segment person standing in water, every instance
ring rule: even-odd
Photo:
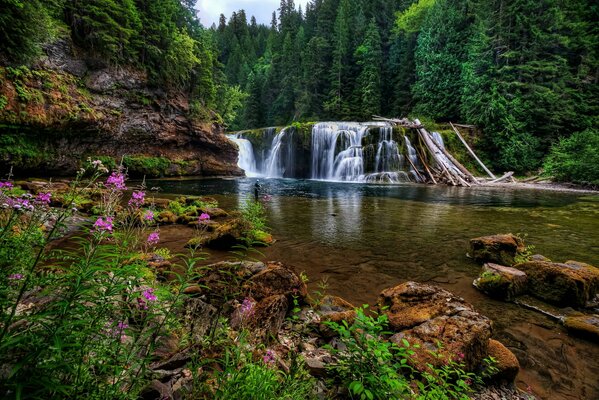
[[[261,187],[261,186],[258,179],[255,184],[254,187],[254,191],[255,201],[258,202],[259,200],[259,194]]]

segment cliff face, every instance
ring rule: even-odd
[[[46,48],[46,56],[33,68],[0,67],[0,175],[12,165],[16,172],[26,173],[72,175],[88,157],[109,157],[118,162],[122,159],[133,175],[164,176],[197,175],[202,176],[240,175],[244,173],[236,166],[238,148],[224,136],[222,127],[191,118],[189,99],[185,93],[149,86],[146,74],[132,68],[107,67],[99,60],[89,60],[78,56],[77,51],[68,40],[62,39]]]

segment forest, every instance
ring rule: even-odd
[[[218,26],[202,27],[193,0],[108,0],[42,1],[0,0],[4,12],[0,17],[0,52],[9,64],[31,63],[42,51],[42,44],[69,31],[75,43],[114,65],[143,66],[155,84],[179,88],[189,94],[196,117],[228,124],[229,131],[319,120],[369,120],[373,114],[397,117],[412,115],[438,122],[454,121],[477,126],[482,133],[479,147],[494,168],[520,173],[537,172],[541,168],[558,179],[597,184],[599,180],[599,136],[596,126],[599,109],[599,27],[599,8],[593,0],[520,0],[509,2],[502,0],[313,0],[303,10],[291,0],[282,0],[279,9],[273,12],[271,26],[260,25],[243,10],[221,17]]]

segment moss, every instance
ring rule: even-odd
[[[0,136],[0,160],[4,161],[13,166],[23,168],[28,168],[37,167],[45,161],[51,159],[51,155],[44,151],[43,146],[37,141],[26,135],[6,132],[0,126],[0,132],[2,132]]]
[[[167,171],[171,164],[170,160],[164,157],[152,157],[140,155],[136,156],[125,156],[123,159],[123,164],[128,170],[129,174],[140,176],[142,175],[154,177],[161,177],[166,175]]]

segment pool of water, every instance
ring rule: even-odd
[[[517,355],[523,367],[517,383],[522,388],[531,387],[540,398],[563,399],[599,398],[599,345],[569,336],[562,327],[545,316],[509,303],[493,301],[472,288],[472,281],[481,269],[466,256],[469,239],[477,236],[512,232],[527,236],[527,243],[536,246],[534,251],[557,261],[576,260],[599,265],[599,196],[531,190],[494,188],[459,188],[417,185],[375,185],[292,180],[261,180],[261,195],[269,194],[270,199],[265,203],[269,224],[278,243],[264,251],[265,258],[284,262],[307,274],[311,280],[310,289],[317,290],[319,282],[326,281],[329,293],[339,295],[356,304],[374,303],[381,290],[408,280],[437,284],[463,297],[494,322],[494,335]],[[149,182],[149,186],[160,186],[164,193],[177,194],[212,195],[217,198],[224,208],[237,208],[253,195],[255,179],[232,179],[228,180],[166,180]]]

